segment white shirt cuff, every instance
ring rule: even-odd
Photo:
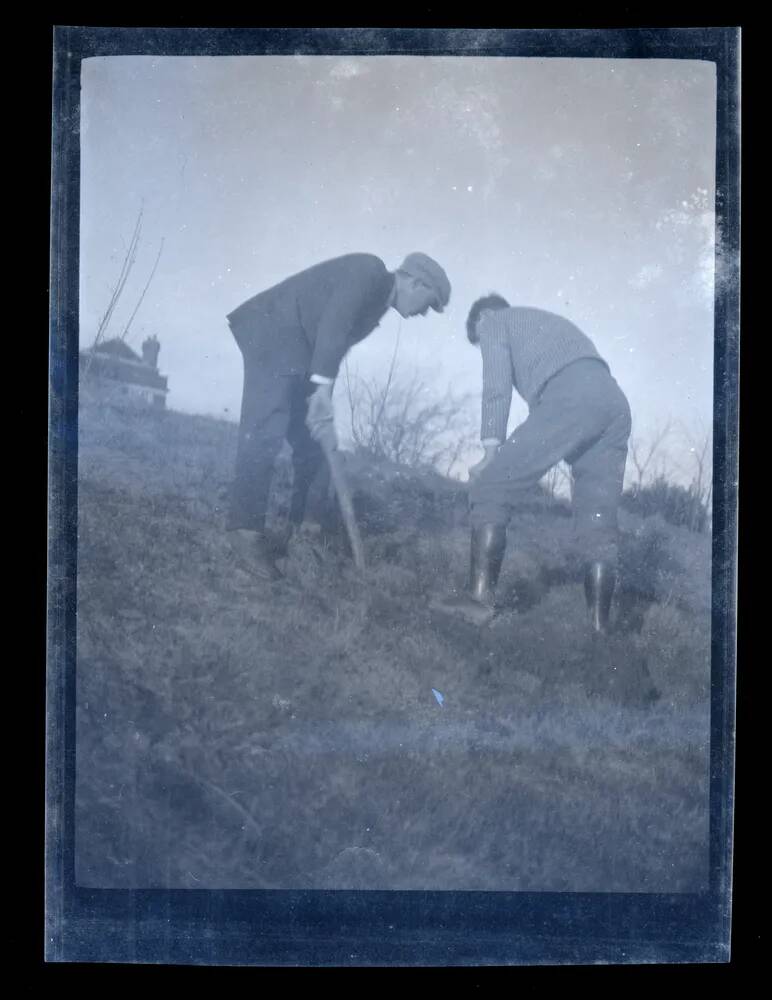
[[[497,446],[501,445],[502,441],[497,438],[487,438],[481,440],[481,444],[485,447],[493,446]]]
[[[312,374],[309,380],[313,383],[321,385],[332,385],[334,381],[332,378],[325,376],[317,374]]]

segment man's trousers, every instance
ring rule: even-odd
[[[323,453],[319,444],[313,440],[305,423],[308,397],[315,386],[309,382],[306,373],[289,369],[273,371],[270,353],[243,338],[237,337],[244,361],[244,382],[235,474],[226,528],[230,530],[244,528],[259,531],[264,530],[274,466],[283,442],[287,440],[292,449],[293,487],[290,508],[290,521],[296,525],[302,522],[310,486],[323,463]]]
[[[627,399],[604,365],[599,361],[584,359],[568,365],[547,382],[527,418],[510,436],[470,489],[472,525],[508,524],[514,506],[559,461],[564,460],[570,465],[573,478],[572,498],[575,528],[579,547],[587,559],[617,561],[618,515],[632,419]]]

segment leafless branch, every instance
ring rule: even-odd
[[[656,458],[662,465],[663,459],[661,452],[662,445],[671,432],[673,424],[672,420],[668,419],[656,429],[646,443],[634,434],[630,437],[629,448],[629,456],[637,474],[637,479],[634,485],[638,489],[642,488],[647,472],[651,471],[652,463]],[[664,474],[664,469],[660,469],[660,474]]]
[[[115,285],[112,290],[108,305],[99,323],[95,337],[91,347],[91,352],[86,363],[83,374],[85,379],[88,375],[95,350],[102,341],[117,303],[123,291],[129,275],[134,265],[141,232],[143,211],[143,206],[141,205],[130,241]]]
[[[149,277],[140,296],[136,306],[129,319],[123,331],[118,338],[125,341],[132,322],[138,311],[153,278],[162,254],[164,240],[162,237],[159,250]]]
[[[116,284],[113,289],[106,311],[100,321],[92,347],[96,347],[100,343],[109,323],[116,305],[122,293],[129,275],[134,265],[136,258],[136,253],[141,233],[143,206],[139,211],[132,235]]]
[[[712,450],[713,440],[710,427],[701,426],[696,429],[683,428],[685,438],[689,447],[689,452],[692,458],[692,473],[689,491],[694,499],[692,514],[691,530],[698,530],[705,526],[703,522],[710,517],[712,500],[713,478]]]
[[[381,393],[381,405],[374,422],[374,426],[380,426],[380,421],[391,389],[400,342],[401,328],[401,321],[397,329],[397,335],[386,382]]]
[[[405,381],[398,380],[394,363],[383,386],[377,380],[354,377],[347,369],[346,378],[352,437],[355,449],[374,458],[414,467],[432,467],[450,472],[466,448],[472,445],[472,424],[466,409],[468,397],[455,397],[449,389],[442,397],[432,397],[418,372]]]

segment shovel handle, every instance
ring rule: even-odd
[[[322,447],[329,466],[333,483],[340,507],[342,516],[351,546],[354,563],[358,570],[365,570],[364,550],[356,519],[351,496],[342,466],[339,452],[326,442],[322,442]]]

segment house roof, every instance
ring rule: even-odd
[[[168,387],[168,379],[149,366],[122,358],[112,356],[96,351],[91,354],[85,353],[80,355],[80,371],[99,378],[104,378],[130,384],[160,389],[166,391]]]
[[[114,338],[81,352],[79,363],[81,372],[125,383],[168,391],[168,378],[159,374],[156,368],[144,362],[124,341]]]
[[[124,341],[117,338],[113,338],[98,345],[92,349],[94,353],[102,354],[137,362],[142,362],[142,358],[133,351]]]

